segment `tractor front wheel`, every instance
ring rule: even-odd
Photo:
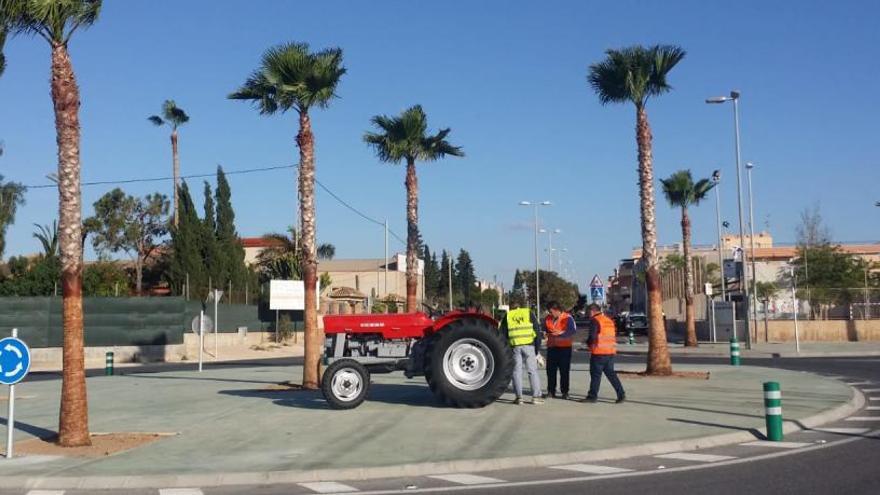
[[[512,351],[499,331],[488,322],[474,318],[465,318],[449,324],[432,337],[426,353],[425,375],[432,392],[447,404],[456,407],[472,408],[483,407],[497,400],[505,391],[511,379],[513,367]]]
[[[370,386],[370,374],[364,365],[352,359],[340,359],[329,365],[325,371],[322,380],[322,392],[329,405],[335,409],[352,409],[358,406],[366,399]]]

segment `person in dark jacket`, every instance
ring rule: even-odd
[[[549,313],[545,319],[543,329],[547,339],[547,367],[548,395],[553,398],[557,397],[556,393],[557,375],[560,379],[561,399],[568,399],[570,380],[570,372],[573,338],[576,332],[576,327],[573,317],[562,309],[561,305],[555,301],[551,301],[548,305]]]

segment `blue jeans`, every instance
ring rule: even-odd
[[[618,399],[625,397],[625,392],[619,379],[614,369],[614,355],[599,355],[590,357],[590,378],[591,376],[589,391],[587,395],[587,399],[597,399],[599,390],[603,373],[607,377],[615,391]]]
[[[513,382],[515,394],[517,398],[522,398],[523,392],[522,374],[523,368],[523,361],[525,361],[526,366],[530,380],[532,397],[537,398],[542,398],[542,391],[537,366],[536,354],[534,345],[530,343],[526,345],[513,346],[514,364]]]

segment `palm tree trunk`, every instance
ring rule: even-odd
[[[686,325],[686,338],[685,345],[689,347],[697,347],[697,341],[695,323],[694,292],[694,281],[693,266],[691,250],[691,225],[687,208],[683,206],[681,224],[682,230],[684,259],[685,263],[684,271],[685,277]]]
[[[176,129],[174,129],[171,134],[171,138],[173,161],[173,181],[174,185],[173,198],[173,221],[176,228],[179,224],[179,178],[180,174],[179,165],[178,142],[178,134]]]
[[[139,254],[138,254],[135,261],[136,265],[136,295],[141,297],[142,293],[142,282],[143,264],[143,260]]]
[[[301,222],[301,240],[302,244],[301,263],[305,288],[304,331],[304,358],[303,387],[307,389],[317,389],[319,384],[323,336],[318,326],[316,285],[317,281],[315,189],[314,137],[308,112],[301,112],[299,119],[300,129],[296,139],[300,152],[299,183]]]
[[[652,136],[646,111],[643,105],[637,105],[637,123],[636,130],[638,151],[642,246],[642,255],[646,268],[646,281],[648,296],[649,341],[648,359],[646,373],[653,375],[667,375],[672,373],[671,361],[668,351],[662,305],[662,298],[656,246],[656,237],[655,206],[652,161]]]
[[[406,305],[408,314],[418,311],[417,304],[418,276],[417,270],[419,242],[418,219],[418,183],[414,159],[408,157],[405,183],[407,195],[407,248],[406,261],[407,265],[406,274]]]
[[[58,150],[59,234],[63,307],[63,368],[58,440],[60,445],[67,447],[90,445],[87,398],[84,365],[82,287],[82,233],[79,147],[80,143],[79,111],[80,97],[67,47],[60,42],[52,45],[52,67],[51,90],[54,107]]]

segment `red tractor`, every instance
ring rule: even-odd
[[[424,375],[432,392],[449,406],[469,408],[483,407],[493,402],[504,393],[511,379],[513,367],[512,351],[494,319],[479,313],[453,312],[434,320],[423,313],[366,315],[324,316],[325,348],[325,362],[327,366],[322,379],[322,393],[333,409],[354,409],[366,399],[370,387],[370,374],[403,371],[407,378]]]

